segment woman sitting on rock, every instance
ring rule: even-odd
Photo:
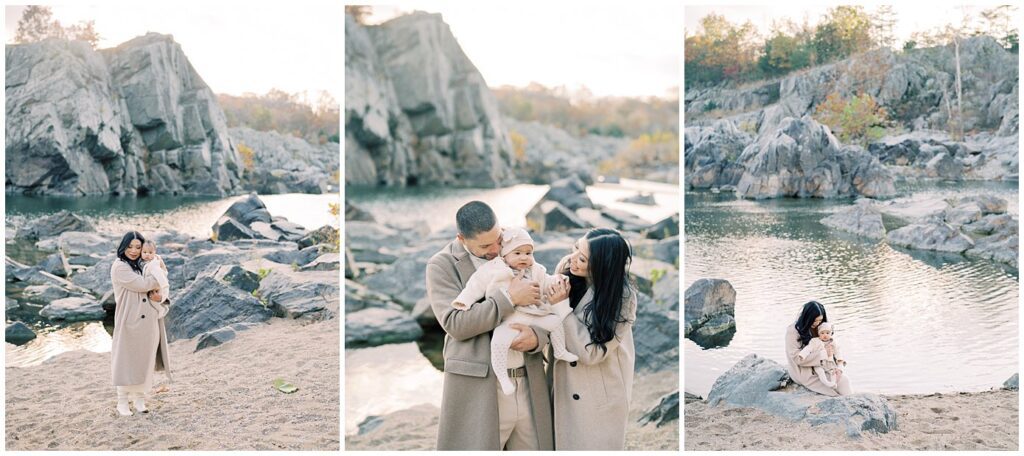
[[[623,450],[634,374],[635,356],[633,328],[636,317],[637,293],[629,283],[628,272],[631,257],[630,246],[618,231],[597,227],[576,241],[572,253],[561,260],[555,270],[567,276],[569,281],[555,281],[548,289],[550,298],[555,303],[568,296],[573,312],[563,320],[567,350],[579,356],[578,361],[568,362],[556,359],[550,364],[556,450]]]
[[[786,350],[789,376],[796,382],[817,393],[829,396],[849,395],[853,393],[847,374],[843,374],[841,368],[836,368],[839,374],[837,384],[833,387],[825,384],[815,373],[814,369],[823,367],[830,356],[834,358],[835,354],[830,347],[824,350],[811,352],[810,356],[804,356],[809,352],[800,353],[810,343],[812,339],[818,337],[818,329],[820,324],[828,321],[827,315],[823,305],[814,300],[805,304],[801,313],[795,324],[788,324],[786,332]]]
[[[133,400],[135,412],[146,413],[145,398],[151,387],[155,370],[165,370],[167,362],[167,345],[165,332],[162,327],[160,306],[156,304],[164,301],[164,297],[160,295],[160,282],[152,275],[143,273],[141,258],[145,240],[141,234],[135,231],[130,231],[124,235],[117,249],[117,258],[111,267],[111,276],[115,305],[114,327],[111,354],[112,379],[117,391],[117,411],[122,416],[130,416],[129,400]]]

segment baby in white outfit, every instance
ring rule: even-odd
[[[471,276],[465,287],[452,304],[455,309],[469,310],[473,304],[496,293],[506,293],[513,278],[519,275],[540,284],[543,291],[549,283],[565,278],[561,275],[549,276],[544,266],[535,262],[533,256],[534,242],[525,229],[511,228],[502,232],[502,243],[501,256],[485,263]],[[550,332],[550,341],[556,358],[570,362],[578,360],[577,356],[567,351],[562,320],[572,312],[568,299],[552,304],[543,296],[541,305],[516,306],[516,311],[493,330],[491,341],[491,358],[492,366],[504,394],[509,395],[515,393],[515,386],[508,376],[507,363],[511,343],[520,332],[508,326],[514,323],[540,327]]]
[[[820,351],[824,359],[819,366],[813,367],[813,370],[823,384],[832,388],[837,386],[841,372],[838,368],[841,364],[845,368],[846,362],[839,353],[838,348],[833,338],[833,326],[827,322],[822,322],[818,327],[818,337],[813,338],[809,341],[808,345],[801,350],[800,356],[805,359],[814,358],[816,352]],[[826,349],[830,345],[833,349],[833,356],[828,357]]]
[[[166,266],[162,259],[156,252],[156,246],[154,242],[147,240],[142,247],[141,258],[144,263],[143,270],[144,276],[152,276],[156,279],[160,286],[159,292],[163,299],[161,303],[151,302],[158,312],[158,318],[164,318],[167,314],[169,310],[169,290],[168,271]]]

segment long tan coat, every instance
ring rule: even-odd
[[[592,304],[593,290],[589,288],[573,312],[563,320],[567,350],[580,357],[573,363],[557,360],[550,366],[552,385],[551,391],[554,410],[556,450],[623,450],[634,376],[635,354],[633,335],[637,303],[636,295],[631,289],[623,296],[622,321],[615,328],[616,337],[605,344],[607,351],[590,344],[592,340],[584,320],[585,309]],[[556,271],[565,271],[561,262]]]
[[[144,277],[132,270],[128,264],[120,260],[116,260],[111,267],[111,277],[115,302],[114,329],[112,347],[112,378],[114,386],[139,385],[152,378],[153,370],[166,370],[169,378],[169,362],[165,324],[159,317],[158,307],[147,298],[147,292],[159,288],[159,283],[151,276]]]
[[[437,443],[437,450],[501,450],[500,444],[496,378],[491,369],[490,352],[491,331],[507,316],[514,312],[514,307],[503,294],[488,298],[471,306],[468,310],[458,310],[451,305],[476,269],[464,247],[456,240],[446,246],[429,260],[426,270],[427,295],[436,318],[446,333],[443,352],[444,364],[444,385]],[[538,349],[524,355],[539,450],[553,450],[553,439],[551,411],[542,357],[543,348],[548,342],[548,333],[541,328],[534,328],[539,340]]]
[[[786,334],[786,352],[790,377],[796,382],[817,393],[829,396],[849,395],[853,392],[848,378],[845,373],[841,376],[836,389],[823,384],[813,371],[813,367],[821,365],[825,358],[824,351],[816,352],[816,355],[803,360],[799,356],[803,346],[794,324],[790,323],[787,327]]]

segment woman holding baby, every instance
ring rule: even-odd
[[[575,243],[572,253],[559,262],[555,272],[567,275],[568,280],[556,281],[547,291],[554,303],[568,296],[573,311],[562,322],[568,351],[578,356],[579,360],[571,362],[555,359],[549,366],[554,414],[555,450],[623,450],[633,377],[635,357],[632,330],[636,316],[637,296],[628,279],[628,269],[631,259],[630,246],[616,230],[600,228],[590,231]]]
[[[166,307],[162,305],[166,299],[166,274],[152,269],[163,267],[159,257],[146,261],[153,254],[144,249],[155,250],[155,246],[146,242],[141,233],[130,231],[124,235],[117,249],[117,257],[111,267],[113,294],[116,303],[111,357],[112,379],[117,391],[117,411],[122,416],[133,415],[129,405],[130,399],[137,413],[147,413],[145,399],[151,387],[155,370],[169,370],[166,334],[162,317],[166,312]]]
[[[832,338],[832,326],[828,321],[824,306],[816,301],[810,301],[804,305],[800,315],[795,323],[787,325],[785,342],[789,376],[796,382],[817,393],[829,396],[849,395],[853,393],[849,380],[843,371],[846,363],[839,353],[836,345]]]

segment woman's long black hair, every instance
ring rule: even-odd
[[[585,238],[589,244],[590,255],[588,261],[589,270],[594,290],[594,302],[584,310],[584,321],[588,328],[593,343],[601,347],[603,351],[607,351],[605,344],[615,338],[615,325],[623,321],[622,311],[623,297],[628,280],[628,268],[631,261],[631,250],[629,244],[616,229],[596,228],[586,233]],[[580,302],[587,289],[586,277],[578,277],[568,273],[570,280],[570,306],[575,309]]]
[[[136,272],[141,275],[142,273],[142,268],[140,264],[141,256],[131,261],[125,254],[125,252],[130,245],[132,241],[136,239],[140,241],[140,245],[146,242],[142,234],[136,231],[130,231],[124,235],[117,249],[117,256],[120,260],[125,262]]]
[[[795,325],[803,346],[807,345],[813,336],[811,326],[819,315],[822,317],[822,322],[827,322],[828,320],[824,306],[816,301],[810,301],[803,306],[803,309]]]

